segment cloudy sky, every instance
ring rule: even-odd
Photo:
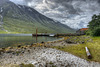
[[[100,6],[99,8],[100,4],[100,0],[10,0],[13,2],[17,4],[20,4],[29,6],[35,9],[39,12],[46,16],[58,21],[60,21],[60,22],[65,24],[71,27],[72,28],[77,28],[75,29],[80,28],[87,27],[89,21],[90,21],[93,14],[99,14],[100,12]]]

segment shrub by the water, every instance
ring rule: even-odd
[[[92,35],[95,36],[100,36],[100,27],[98,27],[95,29],[94,30]]]

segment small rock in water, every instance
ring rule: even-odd
[[[18,45],[18,48],[22,47],[20,46],[22,45]]]
[[[43,44],[45,42],[42,41],[41,43]]]

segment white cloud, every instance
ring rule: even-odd
[[[17,2],[19,2],[23,4],[23,3],[31,7],[32,7],[41,13],[47,16],[48,17],[52,18],[52,19],[60,21],[60,22],[65,24],[73,28],[78,28],[87,27],[89,21],[90,21],[93,14],[98,14],[100,11],[100,6],[99,8],[100,4],[99,5],[98,0],[33,0],[27,1],[29,0],[25,1],[27,0],[18,0],[14,1],[16,0],[11,0],[11,1],[19,3]]]
[[[21,4],[24,5],[23,1],[24,3],[24,0],[9,0],[17,4]]]

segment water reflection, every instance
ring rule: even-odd
[[[22,45],[32,45],[30,44],[40,42],[44,41],[42,42],[52,41],[60,38],[54,37],[43,37],[45,36],[40,37],[40,36],[36,38],[37,37],[31,37],[33,36],[29,34],[27,35],[24,34],[23,36],[22,34],[18,36],[18,34],[16,35],[17,34],[10,35],[12,34],[8,35],[9,34],[5,35],[7,34],[2,35],[4,34],[0,34],[0,48],[3,47],[15,46]]]

